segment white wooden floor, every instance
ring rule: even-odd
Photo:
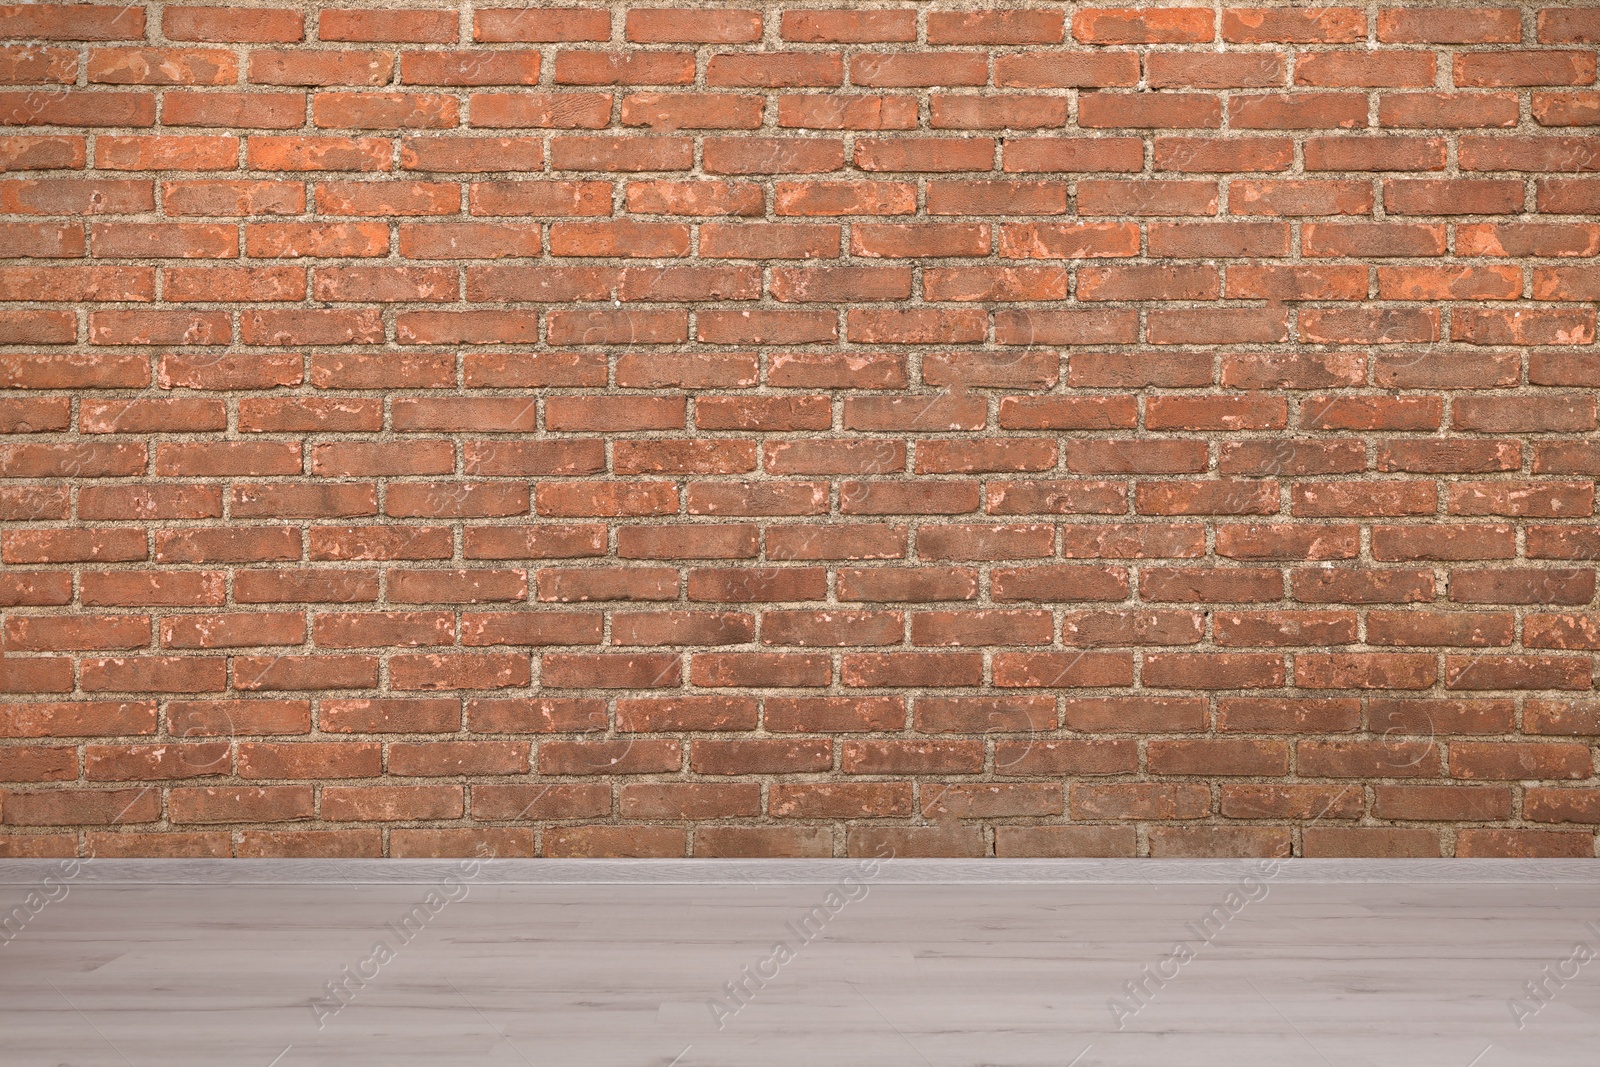
[[[1264,876],[1253,861],[1185,865],[1174,863],[1039,865],[987,882],[981,866],[923,866],[891,860],[865,876],[852,860],[809,865],[799,884],[778,865],[658,868],[655,876],[562,875],[522,878],[497,863],[464,877],[455,865],[335,864],[253,869],[236,860],[205,867],[94,860],[64,879],[57,861],[0,862],[0,983],[0,1062],[4,1067],[414,1065],[765,1067],[843,1065],[1221,1067],[1509,1067],[1594,1064],[1600,1044],[1600,960],[1572,962],[1578,944],[1600,953],[1600,865],[1564,863],[1307,866],[1295,860]],[[1552,998],[1518,1022],[1509,1004],[1546,973]],[[750,968],[770,975],[736,1013],[726,989]],[[1124,988],[1147,967],[1157,976],[1142,1007]],[[809,942],[794,931],[806,914],[826,916]],[[854,871],[846,896],[829,902],[830,883]],[[348,1001],[325,999],[349,966]],[[1196,932],[1207,916],[1224,916],[1208,942]],[[422,915],[405,938],[394,928],[406,914]],[[778,967],[770,962],[780,940],[795,953]],[[1193,954],[1179,966],[1172,952],[1181,943]]]

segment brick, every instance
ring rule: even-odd
[[[1210,138],[1202,136],[1169,136],[1156,138],[1154,144],[1155,169],[1188,172],[1260,171],[1279,171],[1288,169],[1293,161],[1293,142],[1287,139],[1262,137],[1244,138]],[[1309,141],[1307,147],[1308,166],[1312,154]]]
[[[853,85],[875,87],[918,87],[980,85],[987,83],[989,60],[985,53],[952,51],[931,55],[908,55],[861,53],[851,57],[850,76]]]
[[[1088,9],[1077,12],[1072,19],[1072,32],[1075,39],[1085,43],[1105,45],[1208,43],[1214,39],[1214,16],[1204,8],[1175,7],[1152,10],[1126,9]]]
[[[84,301],[120,301],[149,302],[154,299],[154,274],[150,268],[134,267],[24,267],[0,268],[0,277],[12,299],[19,299],[31,292],[47,291],[64,299],[69,298]]]
[[[1284,85],[1287,77],[1287,64],[1282,54],[1265,51],[1255,51],[1243,53],[1217,53],[1174,51],[1154,51],[1146,54],[1147,79],[1151,88],[1199,88],[1216,89],[1239,88],[1267,88]]]
[[[1104,127],[1114,128],[1133,127],[1158,128],[1220,128],[1222,111],[1220,102],[1208,95],[1193,93],[1168,93],[1160,94],[1104,92],[1085,96],[1079,103],[1078,125],[1085,128]]]
[[[1388,43],[1429,44],[1519,43],[1522,39],[1520,12],[1513,8],[1473,8],[1445,10],[1390,8],[1380,10],[1376,26],[1377,40]]]
[[[485,733],[521,733],[590,732],[604,729],[606,720],[605,703],[593,699],[547,698],[528,700],[509,698],[473,698],[466,702],[467,721],[474,731]],[[441,705],[437,729],[452,730],[459,724],[459,711],[454,701],[429,701]]]
[[[1076,819],[1192,819],[1204,817],[1210,810],[1210,796],[1205,787],[1194,783],[1114,783],[1076,786],[1069,790],[1070,813]]]
[[[303,16],[291,10],[260,8],[197,6],[186,5],[163,10],[161,24],[163,36],[175,41],[200,41],[230,43],[281,43],[298,42],[304,39]]]
[[[1592,857],[1594,847],[1585,834],[1530,830],[1500,830],[1483,828],[1462,830],[1458,837],[1457,856],[1527,857]]]
[[[1141,599],[1152,602],[1229,602],[1276,601],[1282,596],[1282,579],[1278,571],[1259,568],[1163,568],[1149,567],[1141,571],[1140,587]]]
[[[1591,92],[1572,93],[1538,93],[1534,95],[1533,110],[1534,119],[1541,125],[1557,127],[1566,126],[1587,126],[1596,124],[1597,112],[1600,108],[1600,96]]]
[[[1438,831],[1420,828],[1342,827],[1317,826],[1304,831],[1302,846],[1306,855],[1330,858],[1387,857],[1435,858],[1442,854]]]
[[[82,831],[103,854],[663,856],[856,855],[1281,855],[1360,856],[1591,854],[1594,612],[1594,284],[1582,264],[1600,250],[1592,14],[1584,8],[1276,6],[969,10],[481,7],[466,26],[448,4],[400,9],[176,6],[157,14],[87,5],[0,10],[19,45],[0,47],[0,149],[1,273],[0,428],[4,638],[0,734],[14,738],[27,832],[0,841],[0,851],[69,852]],[[148,826],[110,832],[112,796]],[[164,809],[137,789],[175,781]],[[936,826],[870,826],[916,813]],[[518,784],[534,768],[568,782]]]
[[[397,828],[389,832],[395,856],[408,858],[463,857],[528,857],[534,855],[534,835],[530,829],[492,827],[481,829],[413,829]],[[370,847],[359,837],[352,841],[341,840],[330,843],[330,847],[342,849]],[[369,854],[381,854],[381,841],[376,843]],[[341,834],[362,834],[368,831],[345,831]],[[370,831],[373,837],[379,837],[379,830]],[[310,846],[297,844],[293,846],[304,849]]]
[[[1228,108],[1228,120],[1231,127],[1241,129],[1347,129],[1364,127],[1367,123],[1367,102],[1363,95],[1351,93],[1321,92],[1302,94],[1284,94],[1231,97]]]
[[[784,40],[808,43],[861,43],[914,41],[916,37],[916,12],[911,9],[868,10],[828,9],[797,9],[783,11],[779,30]]]
[[[1229,183],[1229,212],[1240,215],[1363,215],[1372,212],[1373,196],[1369,183],[1350,181],[1287,180],[1280,181],[1236,180]]]
[[[1323,171],[1437,171],[1445,168],[1446,144],[1443,139],[1396,136],[1370,137],[1334,137],[1308,138],[1304,145],[1306,170]]]
[[[312,103],[313,123],[320,128],[389,129],[420,128],[449,128],[458,125],[459,113],[456,101],[450,97],[434,94],[340,92],[315,94]]]
[[[842,84],[844,71],[843,58],[835,53],[805,52],[764,52],[745,55],[724,54],[712,56],[706,65],[706,85],[724,87],[778,88],[838,86]],[[857,84],[866,85],[877,83],[857,79]],[[689,72],[692,78],[692,62]]]
[[[0,48],[0,78],[7,84],[71,84],[76,81],[79,57],[76,50],[60,47],[32,47],[11,45]]]
[[[985,139],[966,137],[954,142],[948,139],[921,139],[903,138],[881,139],[861,137],[856,139],[853,160],[856,166],[865,171],[935,172],[944,171],[981,171],[990,169],[994,152],[993,142]]]
[[[609,94],[569,92],[551,93],[536,93],[519,91],[507,93],[483,92],[473,94],[471,101],[470,125],[481,128],[602,129],[609,124],[612,101]],[[500,168],[493,169],[537,169],[525,167]]]
[[[374,138],[353,138],[330,136],[303,137],[291,136],[254,136],[247,139],[246,152],[247,162],[252,169],[274,171],[376,171],[389,169],[391,153],[390,142]]]
[[[1026,52],[997,56],[994,62],[994,85],[1005,88],[1099,88],[1137,85],[1139,78],[1139,57],[1130,53],[1101,53],[1087,50],[1073,51],[1030,50]]]
[[[306,103],[303,95],[293,93],[208,91],[204,92],[188,92],[180,90],[168,90],[163,94],[162,115],[164,125],[188,127],[240,127],[262,129],[287,129],[299,127],[304,122]]]
[[[323,10],[318,17],[318,40],[325,41],[376,43],[402,42],[407,43],[454,43],[458,34],[458,19],[454,11],[442,10],[407,11],[343,10]]]
[[[148,127],[154,125],[154,98],[151,94],[106,90],[63,93],[33,93],[10,91],[0,92],[0,115],[5,115],[5,125],[48,125],[94,127]]]
[[[0,223],[0,236],[4,237],[12,250],[7,259],[25,255],[43,258],[76,258],[85,255],[86,245],[82,228],[49,223]]]
[[[1110,826],[1031,826],[1005,825],[996,828],[995,851],[997,856],[1015,858],[1094,857],[1120,857],[1135,855],[1136,841],[1134,828]]]
[[[1490,780],[1583,778],[1588,776],[1592,768],[1590,755],[1585,746],[1559,741],[1511,743],[1469,741],[1452,743],[1450,747],[1452,775],[1457,777]]]
[[[1034,653],[998,653],[993,660],[995,684],[1002,687],[1055,688],[1126,686],[1131,682],[1132,664],[1130,654],[1118,652],[1089,652],[1073,653],[1038,652]]]
[[[622,122],[624,126],[640,126],[658,129],[753,129],[761,127],[764,100],[751,95],[634,93],[622,99]]]
[[[1596,25],[1594,12],[1575,7],[1567,8],[1545,8],[1538,13],[1538,40],[1542,43],[1593,43],[1600,38],[1600,29]]]
[[[7,791],[7,824],[17,826],[53,826],[134,824],[152,822],[158,818],[160,795],[154,790],[122,789],[64,790],[44,791]]]
[[[225,50],[195,49],[97,48],[89,52],[86,74],[90,83],[150,85],[224,85],[238,82],[239,67],[232,53]]]
[[[1593,52],[1547,50],[1533,51],[1498,50],[1491,52],[1467,53],[1455,56],[1454,75],[1456,84],[1463,87],[1528,86],[1549,85],[1587,85],[1593,83],[1596,75],[1596,58]]]
[[[686,84],[694,80],[694,62],[692,54],[679,52],[615,52],[575,50],[557,52],[553,74],[556,84],[607,85],[663,85]]]
[[[1524,807],[1526,815],[1531,821],[1551,823],[1580,823],[1590,821],[1595,813],[1596,796],[1594,790],[1542,788],[1525,791]]]
[[[1328,51],[1302,54],[1298,58],[1295,70],[1295,84],[1325,87],[1425,87],[1434,85],[1436,64],[1434,55],[1421,52],[1393,52]]]
[[[389,52],[353,50],[298,51],[287,49],[264,49],[251,51],[247,73],[247,80],[254,84],[312,86],[337,85],[381,85],[388,81],[394,68],[394,54]]]
[[[496,43],[515,42],[553,43],[579,41],[606,41],[610,36],[611,14],[602,8],[537,8],[518,6],[480,9],[474,12],[473,40]]]
[[[1381,126],[1408,128],[1481,128],[1515,126],[1519,117],[1516,95],[1509,93],[1469,92],[1385,93],[1379,98],[1379,121]]]
[[[1149,245],[1152,253],[1163,257],[1194,258],[1279,256],[1286,254],[1289,246],[1290,234],[1287,223],[1257,222],[1224,222],[1210,223],[1190,221],[1180,224],[1153,223],[1149,225]]]
[[[1290,757],[1287,742],[1272,740],[1253,740],[1226,738],[1201,740],[1160,740],[1150,742],[1148,754],[1151,772],[1163,775],[1247,776],[1282,775],[1287,769]]]
[[[983,768],[983,748],[981,742],[963,741],[869,741],[847,740],[841,744],[841,762],[845,773],[878,774],[946,774],[975,773]]]
[[[490,52],[472,50],[454,51],[421,51],[401,53],[399,66],[401,83],[409,85],[453,86],[502,85],[538,85],[542,59],[540,52],[533,50],[497,50]]]
[[[643,43],[746,43],[760,39],[762,28],[762,17],[754,11],[735,10],[641,9],[629,11],[626,16],[624,29],[626,40]]]
[[[111,258],[232,258],[238,256],[237,235],[235,228],[214,224],[190,223],[105,223],[92,225],[90,231],[90,248],[93,255]]]
[[[1225,41],[1244,43],[1338,43],[1358,41],[1365,38],[1367,23],[1365,12],[1355,8],[1326,7],[1280,8],[1231,8],[1223,11],[1222,36]]]
[[[770,790],[768,813],[776,817],[817,818],[874,818],[909,814],[912,806],[910,783],[847,783],[776,783]]]
[[[865,129],[913,129],[917,123],[917,100],[909,95],[838,94],[816,95],[806,94],[786,95],[778,97],[778,123],[780,127],[830,130]],[[932,128],[940,128],[942,124],[936,114]],[[938,111],[940,98],[935,96],[934,109]]]

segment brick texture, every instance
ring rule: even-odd
[[[0,855],[696,855],[1110,855],[1594,855],[1600,813],[1595,686],[1600,254],[1600,11],[1588,5],[1095,6],[1043,3],[464,5],[93,3],[0,5]]]

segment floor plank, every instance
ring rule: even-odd
[[[1262,877],[1251,883],[902,884],[857,877],[829,913],[826,886],[773,884],[539,885],[522,884],[76,885],[12,932],[0,952],[0,1063],[19,1067],[437,1065],[907,1065],[911,1067],[1277,1067],[1306,1064],[1339,1067],[1564,1067],[1589,1061],[1600,1035],[1600,960],[1585,964],[1519,1029],[1507,1002],[1583,943],[1600,950],[1600,897],[1592,882],[1303,884]],[[761,968],[773,973],[739,1003],[727,985]],[[347,967],[365,975],[344,1000],[326,998]],[[793,956],[775,968],[766,963],[782,941]],[[1127,992],[1148,966],[1143,998]],[[381,942],[394,958],[368,964]],[[19,887],[7,886],[0,902],[19,902]],[[1182,944],[1191,956],[1178,967],[1171,953]]]

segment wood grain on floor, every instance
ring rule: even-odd
[[[842,862],[838,884],[496,884],[464,874],[432,884],[57,884],[53,899],[30,913],[22,884],[0,886],[0,918],[19,905],[26,917],[0,935],[0,1061],[6,1067],[215,1067],[518,1065],[727,1067],[841,1065],[931,1067],[1280,1067],[1304,1064],[1338,1067],[1565,1067],[1590,1062],[1600,1037],[1600,960],[1576,960],[1575,945],[1600,950],[1600,895],[1592,881],[1307,883],[1249,870],[1235,882],[904,884]],[[1542,982],[1543,999],[1529,998],[1527,982]]]

